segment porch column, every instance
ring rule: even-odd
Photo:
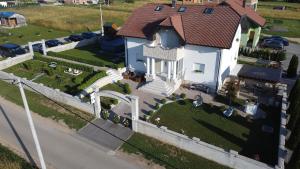
[[[147,76],[151,75],[150,74],[150,59],[151,58],[147,57]]]
[[[161,60],[161,73],[165,72],[164,71],[164,60]]]
[[[152,61],[151,65],[152,67],[151,74],[154,80],[155,76],[155,59],[153,58],[150,59],[152,60],[151,63]]]
[[[171,61],[168,61],[168,68],[167,75],[168,73],[167,77],[169,81],[171,77]]]
[[[177,77],[176,76],[177,73],[176,68],[176,61],[173,61],[173,80],[176,80]]]

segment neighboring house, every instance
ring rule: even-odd
[[[7,7],[8,6],[7,2],[3,1],[5,2],[0,2],[0,7]]]
[[[92,4],[98,4],[99,2],[99,0],[64,0],[64,3],[67,4],[81,4],[85,5]]]
[[[26,20],[24,16],[20,14],[13,12],[0,12],[0,26],[14,28],[14,27],[18,27],[25,26],[26,24]]]
[[[240,46],[245,47],[245,46],[252,47],[256,47],[259,41],[261,30],[261,28],[265,25],[266,21],[264,18],[257,14],[251,5],[247,7],[247,2],[242,0],[227,0],[220,3],[222,4],[226,4],[231,6],[241,17],[241,21],[242,33],[241,42]],[[255,9],[256,7],[258,5],[255,5]]]

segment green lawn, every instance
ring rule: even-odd
[[[25,91],[30,110],[44,117],[47,117],[55,120],[64,122],[69,128],[78,130],[87,124],[87,122],[79,117],[78,116],[78,115],[89,121],[93,119],[93,115],[88,113],[83,112],[74,108],[65,105],[68,109],[72,111],[72,113],[62,108],[51,101],[40,95],[36,93],[27,90]],[[4,98],[21,106],[23,106],[23,103],[20,94],[19,90],[17,87],[2,81],[0,81],[0,95]]]
[[[161,142],[152,138],[136,133],[120,148],[124,151],[129,153],[142,154],[146,158],[155,162],[156,163],[166,167],[168,169],[197,169],[201,168],[206,169],[228,169],[228,167],[223,166],[212,161],[206,159],[185,151],[178,148]]]
[[[160,116],[160,125],[166,126],[170,129],[180,133],[183,130],[186,135],[190,137],[198,137],[203,141],[223,148],[227,150],[232,149],[237,151],[241,154],[253,158],[254,154],[259,154],[261,161],[271,164],[275,164],[277,155],[278,135],[279,113],[277,109],[267,109],[268,114],[265,120],[248,121],[244,118],[238,115],[234,115],[229,118],[225,118],[222,114],[222,108],[211,105],[204,104],[199,108],[194,108],[192,105],[192,100],[187,100],[183,101],[179,101],[165,105],[150,119],[154,124],[154,119]],[[274,134],[263,133],[261,130],[262,124],[267,124],[274,127]]]
[[[74,95],[81,91],[81,85],[87,82],[89,83],[84,85],[87,86],[91,85],[94,81],[98,80],[96,79],[92,81],[88,81],[90,79],[97,74],[97,72],[89,71],[82,71],[82,74],[76,76],[65,73],[63,72],[69,68],[59,63],[58,64],[56,68],[51,68],[48,66],[48,62],[45,62],[37,60],[30,60],[11,67],[5,70],[6,72],[13,73],[18,76],[27,78],[28,80],[32,80],[37,83],[41,83],[47,86],[55,89],[59,89],[64,92]],[[106,73],[102,72],[102,75],[98,78],[104,77]],[[40,77],[36,78],[35,77],[39,76],[40,74]]]
[[[5,169],[33,169],[36,167],[32,167],[27,161],[16,154],[7,148],[0,144],[0,168]]]
[[[99,53],[101,49],[97,46],[94,45],[90,46],[89,46],[73,49],[57,53],[49,52],[49,55],[53,55],[55,57],[61,57],[67,59],[76,61],[93,65],[98,66],[112,67],[113,68],[124,67],[124,60],[126,60],[122,57],[118,57],[107,54]]]
[[[22,44],[26,44],[31,41],[31,42],[43,39],[50,39],[67,36],[71,34],[71,32],[65,31],[56,30],[40,26],[33,25],[31,24],[26,25],[28,26],[18,28],[10,29],[0,29],[0,44],[5,43],[11,43]]]
[[[101,88],[101,90],[108,90],[115,91],[120,93],[125,94],[125,91],[124,84],[120,83],[112,83],[110,84],[109,84]]]
[[[262,30],[263,33],[273,35],[277,35],[281,36],[288,37],[300,38],[300,30],[299,32],[300,24],[300,19],[296,20],[297,19],[283,19],[277,18],[279,19],[269,18],[265,18],[267,19],[267,23],[265,27]],[[286,31],[277,31],[277,29],[283,29]]]

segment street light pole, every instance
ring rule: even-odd
[[[39,142],[34,125],[32,118],[27,101],[23,87],[23,86],[20,79],[18,79],[18,84],[20,91],[24,106],[26,112],[30,127],[34,141],[37,151],[41,166],[42,169],[46,169],[46,166],[41,149]]]
[[[104,36],[104,32],[103,23],[102,8],[101,2],[99,0],[100,8],[100,16],[101,22],[100,20],[101,24],[101,36]]]

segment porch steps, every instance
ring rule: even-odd
[[[144,85],[139,88],[138,90],[141,90],[146,92],[160,95],[165,96],[169,96],[180,86],[180,82],[176,83],[178,84],[170,83],[166,82],[159,78],[157,78],[153,80],[148,82]]]
[[[112,82],[117,82],[118,80],[122,80],[123,79],[122,75],[119,71],[111,69],[110,69],[106,71],[107,75],[111,78]]]

